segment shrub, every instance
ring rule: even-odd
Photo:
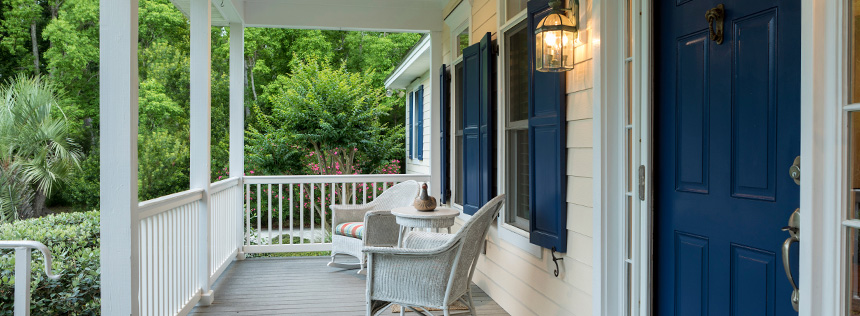
[[[31,287],[32,291],[31,310],[33,315],[98,315],[100,311],[100,286],[99,211],[59,214],[5,224],[0,224],[0,240],[32,240],[44,243],[52,252],[54,257],[53,266],[55,273],[62,275],[59,280],[50,280],[44,272],[44,258],[40,252],[34,251],[32,263],[33,270]],[[0,315],[12,315],[14,300],[14,250],[0,250]]]

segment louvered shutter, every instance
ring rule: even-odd
[[[416,92],[416,113],[415,146],[416,156],[418,160],[423,160],[424,156],[423,155],[424,142],[423,138],[424,130],[424,88],[422,84]]]
[[[479,208],[493,197],[495,156],[493,150],[494,138],[493,129],[494,91],[495,81],[494,77],[495,61],[490,32],[485,34],[480,43],[467,47],[463,52],[463,124],[463,200],[464,214],[474,214]]]
[[[450,138],[449,134],[450,126],[450,74],[447,72],[446,65],[442,64],[440,71],[439,91],[441,100],[441,117],[439,121],[440,127],[440,155],[441,173],[440,177],[441,181],[440,204],[446,204],[450,196]]]

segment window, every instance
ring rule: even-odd
[[[454,67],[454,71],[452,84],[453,88],[454,106],[452,110],[453,115],[454,135],[455,140],[452,150],[455,156],[453,161],[454,167],[453,199],[455,204],[463,206],[463,159],[462,150],[463,128],[462,119],[461,115],[463,106],[463,93],[462,89],[463,77],[463,65],[461,60]]]
[[[466,28],[461,31],[457,34],[455,42],[456,46],[455,47],[456,57],[462,56],[463,49],[464,49],[470,45],[469,30],[467,26]]]
[[[527,21],[523,20],[514,27],[505,33],[505,56],[504,60],[505,74],[505,102],[506,112],[505,129],[507,164],[506,168],[507,194],[510,200],[506,209],[505,222],[525,231],[529,230],[530,209],[529,204],[529,168],[528,113],[529,102],[528,93],[528,73],[529,69]]]
[[[853,8],[847,12],[854,12],[850,15],[849,24],[849,45],[848,60],[849,86],[848,105],[845,112],[848,130],[845,135],[848,139],[847,161],[849,168],[846,181],[847,185],[847,208],[843,222],[846,249],[845,264],[847,272],[845,283],[847,309],[846,314],[851,315],[860,314],[860,110],[860,83],[860,35],[860,12],[857,11],[860,6],[860,1],[854,0],[850,3]]]
[[[506,0],[505,3],[506,19],[509,20],[515,17],[519,13],[527,8],[527,4],[528,0]]]

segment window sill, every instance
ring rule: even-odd
[[[529,238],[529,233],[517,227],[502,222],[500,216],[500,227],[498,230],[499,238],[507,242],[541,260],[543,252],[541,247],[530,243]]]

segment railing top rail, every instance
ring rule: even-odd
[[[271,176],[244,176],[244,184],[289,184],[312,183],[352,183],[375,182],[398,182],[410,180],[423,181],[430,181],[430,175],[420,174],[360,174],[356,175],[293,175]]]
[[[183,205],[198,201],[203,199],[204,190],[200,189],[194,189],[165,196],[139,203],[138,216],[139,219],[144,219],[158,214]]]
[[[240,177],[230,177],[232,178],[225,179],[211,184],[209,190],[210,194],[214,194],[225,190],[240,183]]]
[[[38,250],[43,253],[45,258],[44,263],[46,275],[50,278],[56,280],[60,278],[60,274],[54,274],[52,271],[52,255],[50,250],[43,243],[35,241],[0,241],[0,249],[25,248]]]

